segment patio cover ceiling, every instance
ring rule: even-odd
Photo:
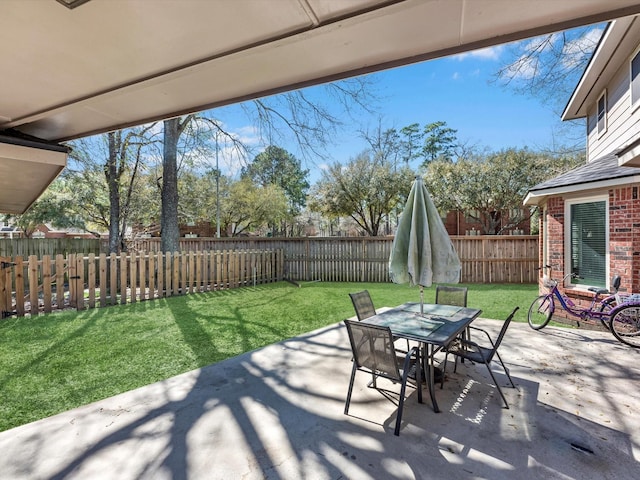
[[[629,0],[516,1],[508,0],[158,0],[90,0],[70,10],[61,4],[70,0],[3,0],[0,18],[0,62],[0,133],[26,135],[48,142],[58,142],[286,91],[516,40],[573,27],[640,13],[640,2]],[[42,175],[31,175],[28,161],[50,166],[58,161],[60,152],[27,146],[14,159],[15,145],[0,141],[0,212],[20,213],[26,210],[62,169],[42,169]]]

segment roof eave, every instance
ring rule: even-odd
[[[563,121],[585,118],[588,114],[587,109],[589,105],[588,99],[591,94],[599,95],[600,91],[604,88],[608,78],[607,73],[614,74],[606,70],[616,66],[610,60],[636,18],[635,16],[628,16],[609,22],[585,70],[571,96],[561,116]]]
[[[621,177],[599,181],[565,185],[543,189],[536,191],[529,191],[523,202],[524,206],[538,206],[545,202],[548,197],[573,193],[585,192],[591,190],[610,188],[632,183],[640,183],[640,175],[631,175],[633,176]]]

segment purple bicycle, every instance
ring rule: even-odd
[[[640,300],[636,304],[634,295],[617,293],[620,285],[620,276],[615,276],[612,280],[612,286],[613,292],[603,288],[591,287],[587,289],[595,294],[590,305],[586,308],[577,305],[559,290],[558,286],[559,282],[551,277],[552,266],[546,265],[542,268],[549,269],[549,276],[545,276],[543,282],[545,286],[549,288],[549,292],[538,297],[532,302],[528,312],[528,324],[535,330],[539,330],[548,325],[558,307],[580,320],[599,321],[607,330],[611,330],[614,335],[619,340],[632,346],[640,346],[629,342],[630,332],[638,331],[638,324],[636,320],[634,331],[632,320],[634,312],[636,319],[640,316]],[[563,277],[563,282],[568,278],[580,278],[576,275],[569,273]],[[632,311],[629,307],[635,306],[636,310]],[[612,318],[616,318],[616,323],[612,322]],[[640,342],[640,334],[636,337]],[[620,311],[625,312],[616,316]]]
[[[546,265],[542,268],[549,269],[549,276],[543,280],[544,285],[549,288],[549,292],[536,298],[531,305],[528,312],[528,324],[535,330],[540,330],[549,324],[557,308],[561,308],[572,316],[582,320],[597,320],[621,342],[635,348],[640,348],[640,294],[619,293],[620,277],[615,275],[612,280],[613,293],[603,288],[592,287],[588,289],[595,294],[590,305],[586,308],[575,305],[572,300],[560,292],[557,281],[551,277],[552,266]],[[563,278],[563,282],[570,276],[575,279],[580,277],[569,273]],[[602,299],[599,295],[606,295]]]

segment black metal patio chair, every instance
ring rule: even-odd
[[[436,294],[435,303],[456,306],[467,307],[467,301],[468,287],[455,287],[439,285],[436,288]]]
[[[398,437],[400,428],[407,386],[409,382],[415,382],[418,392],[418,402],[422,403],[421,373],[420,362],[420,353],[417,347],[412,348],[404,357],[401,368],[399,364],[398,353],[394,346],[394,340],[389,327],[383,327],[350,320],[345,320],[353,355],[353,366],[345,406],[344,413],[348,415],[356,373],[359,369],[373,376],[369,386],[381,390],[377,384],[377,378],[384,378],[401,384],[394,434]],[[415,381],[409,372],[415,364],[416,377]]]
[[[458,339],[447,348],[443,365],[443,378],[446,367],[448,354],[452,354],[456,356],[456,360],[454,368],[454,373],[457,368],[457,359],[461,358],[469,360],[475,363],[482,363],[486,366],[493,381],[507,409],[509,408],[507,401],[491,369],[490,365],[494,357],[497,357],[512,387],[516,388],[510,375],[508,370],[498,352],[498,349],[513,318],[519,307],[515,307],[514,309],[504,322],[495,342],[486,330],[472,326],[470,328],[484,333],[489,341],[490,347],[482,346],[475,342],[463,339]],[[443,382],[440,383],[442,388]]]
[[[349,295],[353,304],[358,320],[363,320],[372,316],[376,315],[375,307],[368,291],[364,290],[362,291],[353,293],[349,293]]]

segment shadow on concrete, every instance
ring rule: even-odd
[[[448,372],[445,388],[436,392],[442,413],[434,413],[427,398],[419,405],[414,391],[405,405],[400,438],[393,435],[396,406],[386,397],[366,387],[366,375],[357,376],[350,416],[342,414],[352,364],[345,327],[338,324],[46,419],[0,433],[0,470],[2,478],[25,479],[118,478],[225,479],[462,478],[637,478],[640,443],[640,414],[637,408],[640,359],[637,351],[611,343],[605,332],[582,332],[551,328],[536,333],[523,324],[512,325],[500,350],[518,388],[512,389],[498,367],[494,368],[511,408],[505,409],[483,365],[460,364],[457,373]],[[197,330],[190,325],[186,342],[202,342]],[[498,331],[499,322],[480,319],[481,326]],[[196,311],[193,318],[178,321],[198,321]]]

